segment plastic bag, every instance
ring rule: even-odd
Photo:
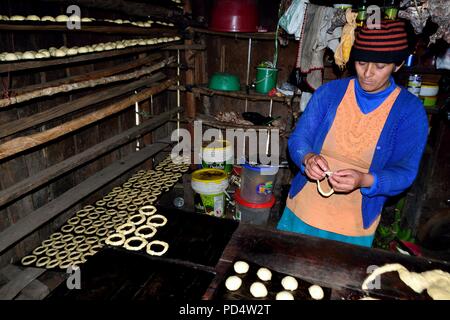
[[[301,28],[304,19],[304,15],[306,7],[310,0],[293,0],[290,6],[282,16],[279,21],[279,26],[283,28],[288,34],[295,34],[295,38],[298,39],[300,38]]]

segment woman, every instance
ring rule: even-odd
[[[285,210],[278,224],[279,229],[370,247],[379,222],[382,209],[387,197],[397,195],[409,187],[416,177],[428,135],[428,120],[421,101],[407,90],[396,85],[392,76],[401,66],[408,53],[404,23],[400,21],[383,21],[379,29],[362,28],[357,36],[351,54],[355,63],[356,77],[332,81],[320,87],[313,95],[288,142],[289,151],[292,159],[301,169],[292,182]]]

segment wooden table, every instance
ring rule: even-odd
[[[368,275],[367,269],[371,266],[380,266],[390,263],[400,263],[410,271],[421,272],[438,268],[446,272],[450,272],[450,264],[445,262],[403,255],[378,249],[367,248],[288,232],[283,232],[244,224],[240,224],[226,248],[216,267],[216,276],[202,299],[221,299],[217,295],[218,289],[233,268],[233,263],[237,260],[243,260],[258,264],[276,272],[287,274],[325,287],[329,287],[333,289],[332,299],[343,299],[339,292],[348,290],[361,292],[361,284]],[[372,291],[380,296],[393,299],[430,299],[426,293],[420,295],[415,293],[400,280],[396,272],[381,275],[381,290]]]

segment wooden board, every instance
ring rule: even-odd
[[[445,262],[402,255],[382,250],[369,248],[287,232],[278,231],[249,225],[241,223],[230,242],[216,267],[217,275],[204,296],[205,299],[212,299],[232,266],[233,262],[238,258],[255,263],[275,271],[297,277],[318,285],[335,289],[346,288],[362,294],[361,285],[364,280],[370,273],[372,268],[390,263],[400,263],[410,271],[419,272],[435,269],[440,269],[449,273],[450,264]],[[418,295],[403,283],[399,278],[397,273],[388,273],[381,276],[381,290],[370,290],[368,294],[375,294],[396,299],[429,299],[426,293]]]
[[[186,265],[153,260],[133,253],[129,251],[123,251],[107,248],[94,256],[80,268],[81,276],[81,290],[69,290],[64,282],[48,296],[47,300],[55,301],[68,300],[154,300],[172,301],[193,300],[199,300],[214,276],[213,269],[208,271]]]

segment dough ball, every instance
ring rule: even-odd
[[[292,294],[290,292],[286,291],[282,291],[278,293],[277,292],[276,299],[277,300],[294,300],[294,298]]]
[[[251,293],[254,297],[259,298],[266,297],[268,293],[267,289],[263,283],[259,282],[255,282],[251,285],[250,290]]]
[[[298,287],[298,283],[296,279],[294,277],[290,276],[287,276],[283,278],[281,282],[282,285],[285,290],[293,291],[297,289]]]
[[[312,298],[316,300],[320,300],[323,299],[324,295],[323,289],[320,286],[316,285],[311,285],[308,290]]]
[[[54,22],[55,20],[55,18],[50,16],[43,16],[41,19],[41,21],[47,21]]]
[[[33,21],[40,21],[40,17],[36,15],[28,15],[26,18],[26,20]]]
[[[272,276],[272,274],[270,270],[266,268],[263,267],[258,270],[257,273],[258,278],[262,280],[263,281],[267,281],[271,280]]]
[[[17,55],[13,53],[8,53],[4,56],[4,60],[7,61],[14,61],[19,60],[19,59]]]
[[[226,288],[231,291],[235,291],[239,289],[242,283],[242,281],[239,277],[235,276],[231,276],[229,277],[228,277],[225,283]]]
[[[249,264],[243,261],[237,261],[234,265],[234,269],[236,273],[240,274],[244,274],[248,272],[249,268]]]
[[[55,18],[56,22],[67,22],[69,19],[70,18],[66,15],[59,15]]]

